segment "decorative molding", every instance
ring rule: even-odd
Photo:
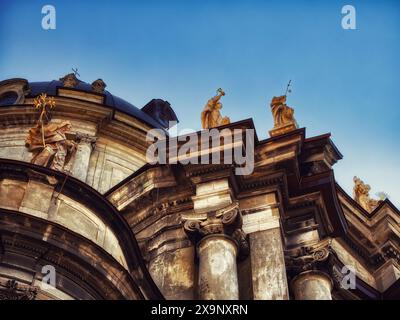
[[[331,246],[331,240],[332,239],[328,238],[321,241],[314,245],[301,247],[295,250],[287,251],[285,257],[285,262],[288,269],[293,272],[297,274],[307,271],[312,270],[318,269],[319,265],[327,261],[332,251]]]
[[[243,215],[243,229],[247,235],[254,232],[263,231],[271,229],[280,227],[280,221],[279,214],[274,216],[274,210],[279,210],[278,208],[264,207],[266,208],[255,210],[250,209],[246,210],[247,214]]]
[[[38,292],[38,288],[33,286],[22,286],[17,282],[13,279],[12,280],[8,280],[5,284],[0,281],[0,300],[35,300]]]

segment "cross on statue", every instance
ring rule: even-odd
[[[72,68],[72,70],[75,75],[75,76],[79,76],[80,78],[80,74],[78,72],[78,68],[74,68],[76,69]]]
[[[285,94],[286,97],[287,95],[287,94],[292,92],[290,88],[291,82],[291,80],[288,81],[290,82],[288,82]]]

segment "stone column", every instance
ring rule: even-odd
[[[199,300],[219,300],[223,299],[228,300],[238,300],[239,298],[238,282],[236,261],[238,248],[235,242],[226,236],[222,235],[212,235],[203,238],[198,245],[199,269]]]
[[[329,265],[329,258],[331,250],[331,240],[327,238],[313,245],[305,247],[301,247],[291,250],[291,254],[286,257],[288,268],[294,276],[291,282],[291,288],[296,300],[332,300],[331,292],[333,288],[333,283],[330,276],[321,270],[327,270]]]
[[[72,168],[72,176],[86,183],[86,178],[87,176],[90,158],[93,149],[96,141],[96,138],[92,136],[81,134],[77,134],[77,140],[79,141]]]
[[[241,255],[248,254],[248,246],[246,240],[245,235],[241,229],[242,221],[240,212],[237,204],[233,204],[226,210],[214,211],[207,213],[207,218],[202,220],[187,220],[184,227],[188,235],[197,245],[197,254],[199,261],[199,270],[198,297],[202,300],[235,300],[239,299],[239,293],[236,258]]]
[[[254,300],[286,300],[289,298],[284,252],[281,231],[279,210],[276,203],[276,199],[274,194],[267,194],[242,200],[240,204],[243,214],[243,229],[245,233],[249,235],[249,239],[251,263],[251,275]]]
[[[332,300],[331,292],[332,288],[332,281],[330,277],[326,274],[320,271],[312,270],[303,272],[298,275],[293,279],[291,284],[294,295],[296,300]]]

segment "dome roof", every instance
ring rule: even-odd
[[[105,90],[104,93],[105,98],[104,101],[104,105],[132,116],[137,118],[145,122],[152,127],[162,129],[166,129],[163,119],[158,119],[152,116],[154,113],[147,111],[149,110],[144,111],[136,107],[130,103],[116,96]],[[46,93],[53,96],[57,95],[57,89],[64,87],[62,81],[52,80],[54,81],[40,82],[29,82],[29,87],[30,89],[29,96],[33,97],[38,95],[42,93]],[[78,80],[77,85],[72,89],[93,93],[91,84]],[[177,121],[175,114],[171,107],[171,110]],[[170,109],[169,102],[166,102],[168,105]]]

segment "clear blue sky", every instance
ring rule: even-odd
[[[372,192],[385,191],[396,205],[400,206],[400,127],[399,83],[400,51],[400,3],[396,1],[282,1],[172,1],[74,1],[0,0],[0,78],[22,77],[32,81],[57,79],[71,71],[71,67],[78,67],[82,80],[89,82],[101,77],[107,84],[107,90],[141,107],[154,97],[169,100],[180,120],[180,128],[200,129],[200,113],[207,100],[220,86],[226,91],[222,112],[234,121],[253,117],[260,140],[266,137],[273,124],[268,104],[272,96],[282,94],[289,79],[293,81],[293,91],[287,103],[294,108],[298,124],[307,128],[307,137],[332,132],[332,139],[345,157],[335,167],[336,180],[351,194],[353,175],[357,175],[372,186]],[[57,30],[44,31],[41,27],[41,7],[46,4],[55,5],[57,15]],[[342,30],[341,25],[341,7],[349,3],[356,8],[358,30]]]

